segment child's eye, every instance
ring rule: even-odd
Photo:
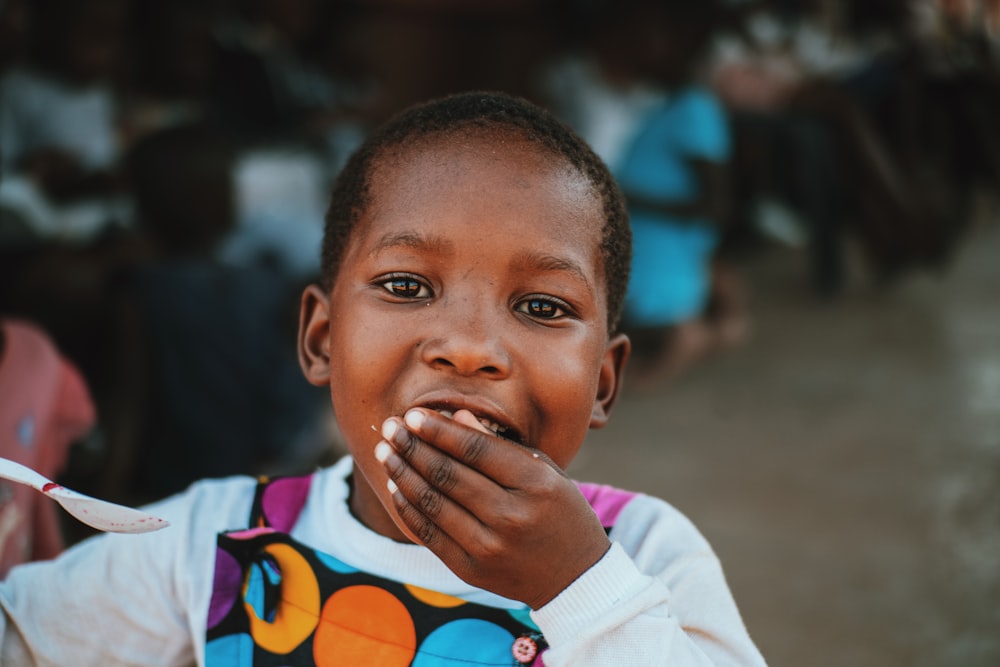
[[[560,302],[550,298],[534,297],[530,297],[521,301],[516,305],[515,309],[520,312],[535,318],[544,319],[554,319],[568,315],[567,308]]]
[[[428,298],[432,295],[430,289],[426,284],[412,276],[404,275],[390,276],[385,279],[379,281],[379,285],[395,296],[407,299],[413,299]]]

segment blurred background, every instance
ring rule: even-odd
[[[594,146],[623,184],[637,236],[654,255],[635,259],[641,280],[670,287],[657,304],[630,303],[624,325],[638,348],[615,420],[592,436],[570,473],[662,496],[691,517],[717,549],[751,633],[771,665],[1000,665],[1000,332],[1000,1],[987,0],[301,0],[0,0],[0,319],[32,323],[80,374],[95,409],[90,430],[53,428],[46,460],[61,482],[95,495],[133,504],[159,498],[207,475],[304,472],[339,455],[327,397],[301,379],[294,348],[299,293],[316,276],[327,192],[345,159],[373,127],[410,103],[469,89],[498,89],[524,96],[557,112]],[[17,392],[18,370],[0,346],[0,388]],[[17,459],[27,439],[3,436],[0,454]],[[68,521],[61,528],[66,544],[87,534]]]

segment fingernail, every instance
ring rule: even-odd
[[[387,479],[387,487],[391,494],[395,494],[398,490],[398,487],[395,482],[391,479]]]
[[[425,416],[420,410],[411,410],[405,414],[404,419],[406,425],[414,429],[419,430],[425,420]]]
[[[396,421],[392,419],[389,419],[383,422],[381,434],[387,440],[391,440],[396,432],[398,427]]]
[[[386,441],[380,441],[376,446],[374,450],[374,456],[380,463],[384,463],[392,452],[391,446]]]

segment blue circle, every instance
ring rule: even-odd
[[[343,574],[349,574],[360,571],[358,569],[334,557],[319,551],[314,551],[316,556],[324,566],[335,572]]]
[[[515,637],[505,629],[493,623],[477,619],[462,619],[445,624],[430,633],[418,648],[411,667],[442,667],[446,665],[453,665],[458,661],[466,661],[472,664],[485,664],[508,665],[513,663],[511,650]]]
[[[253,667],[254,643],[249,634],[243,633],[237,633],[217,638],[207,643],[205,649],[205,667]]]

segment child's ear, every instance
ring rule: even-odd
[[[611,338],[605,351],[600,372],[598,390],[593,407],[590,428],[602,428],[607,424],[613,407],[620,393],[626,363],[630,354],[631,342],[625,334],[619,333]]]
[[[301,299],[298,338],[298,354],[300,365],[307,380],[313,385],[324,386],[329,383],[329,330],[330,326],[328,297],[318,285],[310,284],[304,291]]]

